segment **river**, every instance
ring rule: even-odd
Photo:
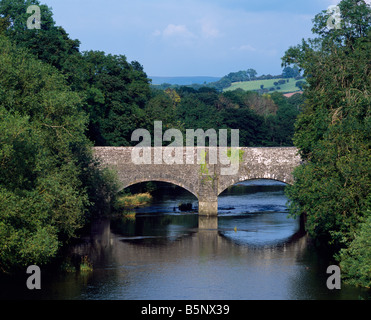
[[[43,274],[41,290],[27,290],[24,285],[21,291],[18,286],[7,287],[6,294],[3,289],[0,298],[53,299],[151,300],[156,299],[194,300],[267,299],[303,300],[312,299],[370,299],[369,291],[342,284],[341,290],[329,290],[326,285],[327,277],[326,270],[330,262],[312,246],[308,238],[300,229],[299,220],[288,217],[283,183],[269,180],[254,180],[241,183],[226,190],[219,198],[219,216],[213,219],[198,216],[197,211],[182,212],[178,210],[179,203],[191,203],[195,209],[198,203],[195,197],[183,189],[164,184],[148,207],[138,208],[136,216],[131,218],[122,217],[97,221],[92,224],[90,234],[82,238],[80,243],[72,247],[69,253],[73,258],[87,256],[93,266],[93,271],[86,273],[79,272]]]

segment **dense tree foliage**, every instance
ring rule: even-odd
[[[81,108],[81,98],[67,86],[64,79],[55,68],[36,59],[24,49],[18,48],[5,38],[0,36],[0,199],[0,266],[4,271],[15,265],[24,265],[32,263],[44,264],[56,254],[61,244],[70,239],[83,224],[88,216],[88,209],[98,197],[95,188],[99,188],[98,181],[103,182],[99,172],[94,167],[89,143],[84,132],[88,118]]]
[[[84,73],[78,71],[82,68],[68,68],[72,62],[82,58],[78,51],[78,41],[70,40],[62,28],[55,27],[50,12],[46,6],[41,6],[43,17],[42,29],[28,30],[24,24],[27,20],[26,9],[29,4],[40,4],[35,1],[4,1],[0,2],[1,21],[0,28],[0,107],[0,269],[4,271],[15,270],[16,267],[32,264],[43,265],[55,257],[62,245],[71,239],[92,215],[100,214],[105,208],[106,199],[113,195],[115,187],[114,178],[111,173],[99,169],[91,153],[92,143],[85,137],[89,116],[84,110],[86,106],[86,95],[79,85],[79,89],[73,85],[78,83],[76,76]]]
[[[81,58],[79,54],[79,40],[70,39],[66,31],[61,27],[56,26],[51,10],[45,5],[40,4],[38,0],[0,0],[0,14],[7,19],[10,25],[6,30],[5,35],[17,44],[18,47],[26,48],[39,59],[54,66],[61,71],[67,76],[69,84],[73,84],[78,85],[81,81],[81,77],[80,66]],[[39,5],[41,13],[41,29],[27,29],[27,21],[30,16],[27,12],[27,8],[31,5]]]
[[[319,35],[317,39],[303,40],[301,45],[289,49],[283,59],[284,63],[294,63],[303,69],[309,85],[305,93],[307,98],[303,111],[298,118],[294,139],[306,164],[296,169],[294,173],[296,181],[294,185],[288,188],[291,213],[295,215],[305,214],[307,218],[306,226],[311,236],[321,244],[331,244],[336,252],[343,247],[341,259],[345,259],[341,264],[345,273],[356,274],[360,284],[365,285],[370,283],[371,275],[370,267],[371,263],[369,254],[352,262],[350,257],[355,257],[355,252],[362,254],[361,244],[369,241],[369,233],[364,231],[370,226],[370,204],[367,200],[370,196],[371,185],[370,180],[370,136],[371,76],[370,71],[371,33],[371,8],[364,1],[354,0],[344,0],[339,3],[342,21],[340,29],[328,29],[326,24],[329,17],[325,11],[317,15],[314,21],[313,31]]]
[[[107,55],[103,52],[98,52],[90,51],[83,54],[84,62],[86,65],[87,73],[86,77],[88,98],[87,103],[88,112],[91,120],[89,128],[89,137],[99,145],[124,146],[129,146],[131,139],[131,133],[136,129],[145,126],[146,120],[144,109],[149,99],[150,94],[149,81],[146,76],[141,65],[137,62],[128,63],[125,56],[119,56]]]
[[[143,110],[150,94],[149,81],[140,64],[135,61],[129,63],[123,55],[114,56],[98,51],[90,51],[82,53],[79,50],[80,40],[71,40],[63,28],[55,25],[50,8],[45,5],[40,5],[38,0],[0,0],[0,12],[4,18],[8,19],[10,26],[5,33],[19,47],[26,48],[39,59],[55,67],[66,77],[67,83],[73,91],[79,92],[84,109],[89,114],[88,137],[98,145],[129,145],[131,132],[145,123],[145,116]],[[40,7],[42,19],[41,29],[28,29],[26,24],[28,16],[26,12],[27,7],[33,3]]]
[[[341,269],[343,270],[343,277],[349,284],[359,285],[370,288],[371,286],[371,273],[370,269],[371,253],[370,246],[371,248],[371,221],[370,202],[371,198],[369,197],[368,211],[366,214],[366,218],[365,222],[361,224],[354,235],[354,239],[347,248],[341,250],[337,257],[340,262]]]
[[[294,78],[300,76],[300,72],[298,67],[296,66],[295,66],[292,68],[288,66],[287,66],[283,69],[282,76],[284,78]]]
[[[201,128],[205,130],[212,128],[216,130],[221,129],[240,129],[240,146],[289,146],[293,145],[292,138],[294,130],[294,122],[299,112],[303,99],[301,94],[299,99],[293,97],[289,98],[284,97],[281,93],[275,93],[271,95],[261,95],[255,92],[247,92],[240,89],[223,93],[218,93],[215,89],[209,88],[202,88],[197,91],[190,89],[183,88],[179,90],[180,101],[176,108],[175,117],[181,120],[183,124],[180,130],[187,128]],[[298,99],[293,103],[288,103],[295,100]]]

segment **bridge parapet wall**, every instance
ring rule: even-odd
[[[297,153],[297,148],[289,147],[254,148],[240,147],[240,161],[236,170],[232,170],[233,174],[223,174],[223,170],[229,165],[223,165],[219,158],[222,153],[227,151],[223,148],[217,148],[217,164],[210,164],[209,157],[213,151],[209,148],[202,148],[198,147],[192,148],[182,148],[183,161],[178,164],[170,164],[163,151],[167,148],[149,148],[151,152],[151,158],[148,164],[135,164],[132,157],[133,147],[94,147],[93,152],[103,166],[108,166],[116,171],[122,188],[141,182],[152,181],[159,181],[168,182],[183,187],[197,197],[199,201],[199,214],[217,214],[217,196],[227,188],[238,182],[251,179],[272,179],[293,184],[292,170],[300,164],[301,158]],[[200,150],[206,159],[206,165],[200,165]],[[161,154],[161,159],[155,157]]]

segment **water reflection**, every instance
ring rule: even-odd
[[[167,234],[166,238],[153,234],[149,236],[123,236],[112,233],[108,221],[102,239],[94,242],[93,251],[91,245],[76,247],[74,253],[85,254],[88,249],[94,265],[94,271],[84,285],[80,285],[80,293],[68,298],[89,299],[257,299],[285,299],[354,298],[354,291],[349,296],[345,288],[342,292],[330,292],[326,287],[325,269],[320,270],[316,260],[308,249],[306,236],[302,236],[290,242],[275,246],[260,247],[238,244],[233,240],[222,235],[218,229],[194,229],[170,228],[174,233]]]
[[[181,212],[177,210],[179,203],[191,202],[195,206],[198,200],[186,191],[169,192],[165,189],[149,208],[138,209],[135,220],[118,219],[104,222],[105,226],[102,239],[95,243],[95,255],[91,251],[94,267],[94,271],[86,286],[82,287],[81,293],[72,298],[95,299],[270,299],[357,299],[360,292],[346,286],[340,291],[329,291],[326,286],[326,262],[323,264],[313,248],[308,245],[308,239],[300,230],[299,221],[287,218],[286,198],[284,194],[284,184],[271,181],[249,181],[228,189],[219,197],[219,210],[218,217],[202,217],[193,212]],[[89,247],[75,247],[75,254],[84,254]]]
[[[107,299],[245,299],[272,298],[271,294],[277,294],[276,298],[288,298],[286,290],[288,284],[282,285],[283,278],[281,273],[295,266],[298,258],[305,248],[306,238],[303,237],[297,241],[277,247],[266,247],[262,250],[258,250],[254,247],[236,244],[232,237],[226,237],[216,228],[213,220],[212,224],[203,229],[175,227],[171,225],[166,236],[155,231],[148,235],[123,236],[110,231],[119,227],[119,222],[115,220],[113,227],[110,221],[102,222],[105,226],[100,239],[94,236],[93,247],[91,240],[88,246],[82,245],[75,248],[74,253],[81,255],[88,251],[94,265],[94,272],[88,283],[78,298]],[[276,288],[263,289],[270,280]],[[212,222],[202,217],[199,222]],[[194,220],[195,216],[188,215],[189,220]],[[281,283],[278,287],[277,280]],[[276,275],[277,279],[273,280]]]
[[[36,292],[25,291],[19,297],[19,291],[9,290],[6,295],[17,293],[17,297],[43,299],[201,299],[227,300],[232,299],[357,299],[364,291],[352,287],[342,286],[342,290],[329,291],[326,286],[326,269],[329,262],[321,260],[316,252],[308,243],[307,237],[300,232],[299,221],[287,218],[286,198],[283,191],[284,185],[278,185],[274,182],[262,182],[263,186],[254,181],[228,190],[219,197],[220,212],[218,217],[199,216],[194,211],[180,212],[176,209],[179,202],[196,201],[189,193],[180,191],[175,195],[164,190],[149,208],[139,208],[135,218],[122,217],[97,221],[92,224],[90,235],[83,238],[81,243],[73,247],[70,252],[71,259],[87,255],[94,266],[93,272],[86,274],[77,273],[53,275],[50,279],[43,279],[43,290]]]
[[[218,217],[216,216],[199,216],[198,219],[198,228],[201,230],[217,230],[218,228]]]

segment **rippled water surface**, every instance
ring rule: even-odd
[[[287,217],[286,198],[284,194],[284,184],[275,181],[255,180],[241,183],[225,191],[219,198],[219,215],[214,219],[199,217],[197,213],[197,199],[185,190],[164,186],[154,199],[150,206],[138,209],[135,218],[118,218],[96,222],[91,227],[91,234],[83,239],[81,243],[71,249],[71,257],[87,256],[93,265],[93,271],[87,274],[75,273],[45,275],[43,279],[43,289],[33,292],[17,287],[8,288],[7,297],[42,299],[194,299],[354,299],[369,297],[367,291],[343,285],[341,290],[329,290],[326,285],[328,261],[319,255],[299,229],[299,221]],[[192,203],[194,210],[187,212],[179,212],[179,203]]]

